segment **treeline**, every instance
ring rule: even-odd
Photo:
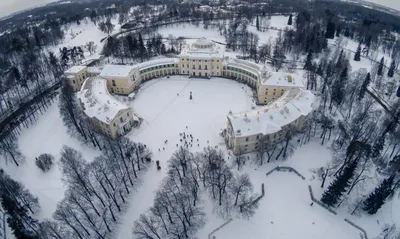
[[[0,168],[0,199],[1,205],[7,217],[7,223],[13,234],[17,238],[37,239],[41,238],[39,232],[39,221],[33,218],[34,214],[40,209],[38,198],[33,196],[21,183],[17,182],[12,179]]]
[[[95,158],[93,162],[89,163],[84,159],[81,153],[71,148],[64,146],[61,152],[60,165],[63,176],[63,180],[67,187],[65,197],[58,205],[51,220],[46,220],[40,223],[40,238],[56,239],[73,238],[109,238],[113,233],[128,196],[140,185],[140,180],[145,171],[149,168],[149,162],[151,162],[151,152],[147,146],[143,144],[133,142],[126,138],[122,138],[117,141],[110,141],[108,145],[104,146],[101,156]]]
[[[205,221],[205,214],[201,207],[202,201],[201,194],[207,191],[213,203],[215,211],[221,216],[226,218],[234,214],[247,218],[254,214],[258,204],[253,193],[253,187],[247,174],[238,175],[234,175],[227,163],[222,151],[214,149],[210,147],[205,148],[203,152],[194,154],[185,148],[180,147],[172,156],[168,163],[168,176],[163,181],[155,195],[154,205],[135,222],[133,230],[133,238],[191,238],[195,236],[196,231],[204,225]]]

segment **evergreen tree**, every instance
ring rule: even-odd
[[[392,187],[394,180],[394,176],[391,176],[390,178],[383,180],[381,184],[371,193],[363,203],[363,210],[372,215],[376,213],[381,207],[385,202],[387,198],[391,193],[392,191]]]
[[[357,162],[358,161],[354,160],[346,166],[342,173],[336,177],[334,181],[330,184],[328,188],[323,194],[321,201],[325,204],[329,206],[335,206],[339,201],[344,192],[346,191],[350,184],[350,181],[354,174],[354,172],[357,166]]]
[[[354,57],[354,61],[360,61],[361,59],[361,44],[360,42],[355,53]]]
[[[383,72],[384,62],[384,57],[382,57],[380,62],[379,65],[377,74],[380,76],[382,76]]]
[[[139,39],[138,41],[139,53],[142,63],[145,57],[146,49],[147,48],[145,48],[141,33],[139,31]]]
[[[287,25],[292,25],[292,19],[293,15],[291,14],[290,14]]]
[[[257,31],[260,31],[260,26],[259,17],[257,14],[256,21],[256,27]]]
[[[166,54],[166,48],[165,44],[162,44],[161,47],[161,54]]]
[[[329,39],[334,39],[335,33],[335,23],[330,20],[329,19],[326,30],[325,37]]]
[[[388,73],[388,77],[392,78],[394,76],[395,66],[395,61],[394,58],[390,66]]]
[[[340,37],[341,31],[341,27],[338,23],[336,30],[336,34],[335,35],[336,37]]]
[[[343,61],[343,48],[340,53],[337,61],[335,66],[337,70],[338,74],[341,69],[342,69]]]
[[[137,42],[136,37],[135,39],[132,35],[128,35],[126,38],[127,44],[130,54],[132,58],[135,56],[136,49],[137,47]]]
[[[306,62],[303,69],[305,70],[312,71],[313,67],[312,60],[312,50],[310,49],[307,56],[306,61]]]
[[[339,79],[335,81],[332,87],[332,91],[331,98],[332,96],[332,101],[336,103],[337,106],[341,105],[343,101],[344,97],[344,91],[345,85],[347,81],[348,75],[348,69],[349,68],[345,67],[342,72]]]
[[[381,155],[381,153],[384,147],[385,142],[385,138],[382,134],[382,136],[378,138],[378,139],[373,146],[372,151],[372,157],[375,158],[376,158]]]
[[[358,99],[360,100],[364,98],[366,90],[369,85],[371,80],[370,75],[370,73],[368,73],[362,85],[360,90]]]

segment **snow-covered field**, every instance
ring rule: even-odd
[[[42,206],[38,216],[41,219],[46,218],[50,218],[52,214],[55,210],[58,202],[63,200],[65,188],[61,180],[61,173],[57,165],[54,165],[48,173],[43,173],[35,164],[35,158],[44,153],[52,154],[55,158],[57,164],[63,144],[72,147],[82,152],[85,159],[91,161],[101,153],[91,148],[87,147],[68,135],[67,130],[63,123],[59,113],[58,100],[56,100],[39,119],[34,126],[27,129],[23,129],[19,138],[18,143],[22,153],[26,158],[26,162],[17,168],[12,162],[4,166],[4,161],[0,161],[0,167],[4,169],[14,179],[22,183],[35,195],[39,198],[39,203]]]

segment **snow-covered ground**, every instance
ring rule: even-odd
[[[194,143],[191,150],[198,151],[209,145],[225,148],[225,144],[219,132],[226,127],[226,116],[231,110],[234,112],[250,110],[254,106],[251,89],[244,85],[234,81],[219,78],[205,79],[188,78],[184,76],[174,76],[169,79],[161,78],[147,82],[142,86],[133,103],[133,108],[144,120],[139,129],[131,132],[128,137],[135,141],[139,141],[149,145],[154,154],[153,160],[160,160],[162,171],[157,171],[154,167],[143,177],[143,184],[132,197],[130,206],[122,219],[117,239],[130,238],[133,222],[144,212],[153,205],[154,193],[160,183],[164,177],[167,169],[167,162],[173,152],[177,149],[176,144],[180,145],[179,138],[179,132],[185,132],[193,135]],[[193,99],[189,100],[190,92],[192,92]],[[168,140],[168,144],[164,144],[164,140]]]
[[[18,142],[22,154],[26,157],[26,161],[18,167],[11,162],[5,165],[4,161],[0,161],[0,167],[4,169],[13,179],[22,183],[30,190],[32,194],[38,197],[41,208],[38,217],[40,219],[47,218],[51,218],[52,214],[55,210],[58,202],[64,198],[64,194],[65,188],[61,180],[62,176],[57,164],[60,156],[60,151],[64,144],[81,151],[86,160],[91,161],[101,153],[82,144],[75,139],[69,136],[60,116],[58,105],[58,100],[56,100],[39,119],[35,124],[28,129],[24,128],[21,132]],[[43,153],[47,153],[51,154],[55,157],[55,161],[50,171],[43,173],[35,164],[35,158]]]
[[[102,39],[109,35],[99,30],[98,25],[96,25],[91,21],[87,19],[81,20],[80,26],[75,23],[70,25],[66,28],[64,28],[65,33],[65,37],[62,43],[56,46],[47,48],[49,51],[53,51],[55,54],[59,54],[59,49],[64,47],[71,48],[75,46],[81,46],[85,53],[85,59],[82,61],[86,61],[92,59],[99,59],[105,41],[101,42]],[[91,55],[89,53],[84,47],[86,43],[90,42],[92,40],[97,48],[95,53]],[[111,18],[111,23],[115,25],[113,33],[117,32],[121,29],[121,25],[118,22],[118,15],[115,16],[117,17]]]

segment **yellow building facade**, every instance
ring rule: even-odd
[[[224,46],[203,38],[201,38],[190,44],[184,46],[180,55],[175,58],[165,58],[153,60],[134,65],[106,65],[100,68],[96,67],[75,66],[65,72],[64,77],[75,91],[84,91],[84,81],[89,78],[102,79],[109,97],[113,94],[128,95],[135,91],[142,82],[160,77],[179,74],[194,77],[208,78],[217,77],[229,78],[246,84],[254,90],[256,103],[273,108],[274,102],[289,104],[287,98],[293,97],[293,92],[304,87],[298,75],[281,72],[271,72],[264,66],[249,61],[226,57],[224,56],[225,50]],[[237,119],[250,118],[241,114],[228,115],[228,119],[226,139],[228,146],[235,152],[251,152],[259,149],[260,141],[270,144],[282,141],[282,133],[287,125],[293,124],[299,131],[306,122],[306,113],[297,115],[292,121],[285,124],[273,124],[275,115],[269,116],[270,118],[261,117],[264,121],[255,125],[261,125],[254,131],[242,129],[243,125],[237,123]],[[100,115],[87,113],[98,130],[103,132],[111,138],[115,138],[121,136],[121,126],[128,122],[137,122],[131,117],[135,117],[134,112],[128,107],[114,113],[104,120]],[[261,130],[262,127],[276,128],[276,132]],[[285,110],[278,113],[285,114]],[[249,121],[255,122],[255,118]],[[248,115],[254,114],[249,111]]]
[[[73,66],[64,73],[64,77],[73,90],[74,91],[76,92],[80,90],[84,82],[88,76],[87,73],[87,67],[85,66]]]

